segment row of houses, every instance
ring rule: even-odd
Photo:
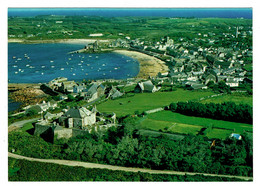
[[[198,72],[172,72],[165,76],[164,77],[169,77],[169,80],[170,78],[172,82],[177,82],[181,83],[185,81],[196,82],[202,85],[206,85],[211,81],[215,83],[217,83],[221,81],[223,81],[228,85],[231,87],[237,87],[240,85],[238,84],[244,83],[245,78],[246,78],[243,74],[237,73],[217,73],[219,74],[213,73],[215,72],[209,73],[200,71]],[[162,75],[159,75],[159,77],[163,77]]]
[[[57,91],[64,94],[70,94],[75,95],[73,96],[79,95],[89,102],[95,101],[97,99],[103,96],[105,96],[108,98],[115,99],[122,96],[123,94],[118,90],[114,87],[107,87],[102,84],[103,83],[97,82],[93,82],[89,84],[83,83],[77,83],[74,81],[68,81],[67,78],[62,77],[58,77],[48,83],[48,85],[52,90]],[[105,95],[106,91],[108,93]]]
[[[26,114],[32,112],[37,112],[35,113],[40,114],[47,111],[48,110],[53,110],[58,106],[56,101],[52,100],[47,102],[43,101],[43,102],[39,104],[38,102],[36,105],[29,105],[23,108],[23,111],[24,109]]]

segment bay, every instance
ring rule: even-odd
[[[58,77],[65,77],[71,80],[79,81],[84,79],[88,80],[101,79],[124,79],[134,77],[139,73],[139,64],[137,60],[120,54],[114,53],[86,54],[68,54],[69,52],[83,48],[85,46],[81,44],[54,43],[28,44],[10,43],[8,45],[8,83],[44,83]]]

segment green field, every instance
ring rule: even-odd
[[[211,103],[209,102],[218,103],[229,102],[233,102],[237,104],[247,104],[251,106],[253,106],[253,97],[251,96],[246,96],[235,94],[230,94],[232,95],[227,95],[219,96],[207,99],[200,101],[202,103]]]
[[[232,133],[234,131],[228,130],[226,130],[214,128],[210,133],[209,133],[205,135],[209,138],[220,138],[224,139]]]
[[[139,111],[141,114],[141,112],[169,105],[170,103],[175,102],[181,101],[196,100],[202,97],[212,95],[215,93],[206,91],[207,92],[195,92],[181,89],[177,89],[177,91],[169,92],[165,92],[145,93],[135,94],[135,95],[131,97],[121,98],[114,100],[109,100],[99,105],[97,105],[97,109],[101,112],[105,112],[109,113],[114,112],[118,115],[116,116],[121,116],[129,114],[134,114],[135,111]]]
[[[139,127],[145,129],[156,130],[156,131],[160,130],[164,131],[177,133],[184,134],[196,134],[199,132],[201,128],[203,128],[202,126],[190,125],[188,124],[176,123],[169,121],[163,121],[152,119],[146,119],[140,123]]]
[[[251,64],[246,64],[243,68],[248,71],[252,71],[253,69],[253,65]]]
[[[30,122],[26,124],[20,129],[25,132],[26,131],[31,129],[34,128],[31,122]]]
[[[207,137],[212,138],[226,138],[230,134],[234,132],[237,133],[242,133],[245,131],[253,132],[252,125],[242,123],[238,123],[219,120],[215,120],[206,118],[188,116],[168,111],[162,111],[160,112],[154,113],[147,116],[147,118],[142,121],[138,125],[139,128],[143,129],[159,131],[160,130],[167,132],[170,132],[184,134],[192,134],[197,135],[202,128],[206,128],[212,125],[212,130],[206,134]]]

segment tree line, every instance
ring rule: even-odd
[[[209,118],[228,121],[244,123],[252,124],[253,120],[252,116],[253,112],[252,106],[251,106],[247,104],[235,104],[234,102],[214,103],[209,103],[203,104],[203,103],[188,101],[190,102],[183,102],[171,103],[169,107],[171,111],[180,113],[185,115],[201,117]]]

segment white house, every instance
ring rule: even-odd
[[[231,87],[238,87],[239,86],[239,82],[234,80],[234,78],[227,78],[226,81],[226,85],[230,86]]]

